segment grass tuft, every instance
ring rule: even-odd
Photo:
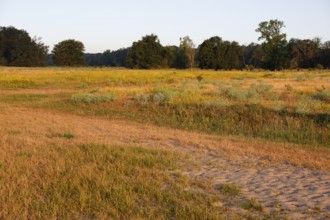
[[[233,183],[228,183],[230,184],[221,184],[217,186],[216,185],[216,189],[220,191],[223,194],[234,196],[237,196],[241,194],[241,189],[237,185]]]
[[[242,205],[243,208],[248,210],[253,209],[261,212],[265,209],[264,208],[255,198],[251,198],[251,199],[246,200]]]

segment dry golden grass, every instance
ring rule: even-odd
[[[180,150],[182,146],[189,148],[197,147],[197,152],[209,151],[216,152],[224,150],[230,155],[235,155],[233,146],[222,147],[228,140],[217,137],[118,120],[110,120],[94,117],[83,117],[70,114],[60,114],[52,111],[31,109],[0,104],[0,166],[1,202],[0,218],[13,219],[22,218],[27,219],[42,218],[119,219],[123,218],[164,219],[172,218],[181,219],[201,218],[220,219],[226,216],[236,219],[242,217],[266,215],[265,213],[244,212],[240,207],[240,201],[235,205],[223,207],[216,204],[223,204],[223,196],[203,182],[192,182],[180,173],[181,166],[195,166],[191,163],[186,161],[184,151]]]
[[[90,143],[109,144],[119,144],[117,145],[133,144],[145,146],[155,146],[166,149],[176,149],[181,146],[186,147],[193,146],[202,149],[221,152],[225,151],[227,156],[233,158],[244,155],[252,155],[258,157],[266,157],[274,161],[285,161],[295,165],[318,169],[330,169],[330,148],[310,148],[298,145],[286,143],[276,143],[253,139],[245,139],[234,137],[210,135],[173,129],[159,127],[148,124],[143,124],[120,120],[109,120],[96,117],[83,117],[66,113],[58,113],[51,111],[40,110],[17,107],[2,108],[0,118],[0,122],[2,130],[8,133],[13,133],[18,132],[18,137],[25,137],[24,142],[39,145],[46,143],[50,140],[49,137],[55,134],[71,133],[75,135],[74,139],[69,141],[78,144]],[[66,139],[56,138],[60,142],[66,142]],[[36,138],[31,138],[29,134],[34,134]]]
[[[214,191],[212,183],[190,181],[191,176],[199,176],[199,165],[208,170],[215,169],[220,176],[222,166],[230,166],[232,161],[241,164],[243,170],[247,165],[246,157],[252,166],[274,167],[289,163],[298,172],[303,167],[325,173],[330,170],[330,152],[327,118],[330,106],[327,101],[315,100],[321,103],[319,108],[306,113],[295,112],[297,102],[306,95],[310,98],[322,91],[330,91],[330,71],[297,73],[287,72],[278,73],[235,71],[220,72],[206,71],[152,70],[148,71],[101,68],[4,68],[0,67],[0,182],[3,186],[0,190],[0,218],[12,219],[23,218],[78,218],[83,219],[134,218],[181,219],[207,217],[215,219],[227,216],[233,218],[269,216],[261,211],[242,212],[240,202],[246,198],[240,198],[228,203],[219,192]],[[268,99],[269,92],[260,96],[260,108],[250,108],[258,112],[254,119],[260,127],[255,138],[249,137],[239,125],[240,105],[250,104],[248,100],[240,100],[240,95],[250,89],[253,84],[271,86],[276,98]],[[304,124],[311,141],[304,145],[289,143],[288,139],[278,137],[272,132],[258,137],[258,133],[268,129],[267,123],[278,123],[280,129],[288,122],[293,130]],[[212,126],[217,129],[218,111],[224,114],[223,105],[239,106],[231,109],[238,112],[228,124],[241,136],[224,135],[226,130],[211,135],[203,132],[213,133]],[[87,103],[74,99],[76,94],[94,97],[107,94],[116,96],[116,100],[99,103]],[[282,116],[280,111],[273,107],[279,100],[287,112]],[[270,122],[262,119],[272,113],[277,118]],[[296,143],[304,143],[303,136],[296,139],[289,140]],[[190,161],[185,155],[191,156],[191,160],[202,160],[206,154],[206,161]],[[223,94],[226,89],[231,93],[232,99]],[[228,164],[210,164],[228,160]],[[247,109],[243,118],[253,113]],[[108,199],[109,190],[116,195]],[[314,138],[322,132],[322,140]],[[116,155],[124,161],[112,160]],[[316,121],[325,117],[323,124]],[[142,103],[147,96],[149,104]],[[199,81],[195,78],[201,75],[203,79]],[[245,124],[247,129],[251,128],[251,124]],[[181,113],[183,118],[174,118]],[[259,110],[267,113],[258,115]],[[310,123],[303,124],[306,118]],[[169,99],[162,103],[164,97]],[[266,138],[278,141],[272,142]]]

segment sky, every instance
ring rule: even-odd
[[[156,34],[159,38],[162,45],[179,45],[180,37],[189,36],[197,46],[210,37],[218,36],[225,40],[236,41],[243,45],[258,41],[259,34],[255,30],[260,22],[275,19],[284,21],[285,27],[282,31],[287,34],[287,38],[311,39],[319,36],[323,42],[330,40],[330,0],[115,0],[52,0],[0,0],[0,26],[13,26],[18,29],[24,29],[33,37],[41,37],[42,41],[48,46],[51,52],[54,45],[63,40],[70,39],[78,40],[84,43],[86,52],[91,53],[102,52],[108,49],[113,50],[131,46],[133,41],[137,41],[147,34]]]

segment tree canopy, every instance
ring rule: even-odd
[[[143,37],[140,41],[136,42],[135,41],[130,49],[129,49],[126,61],[126,66],[130,68],[143,69],[160,68],[168,65],[164,63],[165,61],[165,53],[164,49],[160,43],[158,38],[156,35],[150,34],[152,35],[147,35]]]
[[[194,67],[195,59],[195,46],[192,40],[189,36],[184,36],[186,37],[180,38],[180,45],[177,51],[176,56],[176,60],[175,67],[181,69],[192,68]]]
[[[31,38],[28,33],[24,30],[19,30],[13,27],[0,27],[0,65],[17,66],[45,66],[47,61],[48,47],[43,44],[40,40],[36,38]]]
[[[166,68],[173,68],[184,69],[197,67],[203,69],[246,69],[251,70],[255,68],[261,68],[271,70],[278,70],[286,68],[296,69],[303,68],[330,68],[330,40],[323,43],[319,38],[309,39],[291,39],[287,41],[286,34],[281,31],[285,27],[284,22],[275,19],[261,22],[256,30],[260,35],[258,39],[262,41],[260,44],[254,43],[247,45],[241,45],[234,41],[225,41],[220,36],[215,36],[205,40],[196,48],[192,39],[188,36],[181,38],[178,46],[174,45],[162,46],[157,35],[152,34],[142,37],[139,41],[133,42],[131,47],[111,51],[107,50],[102,53],[84,53],[85,50],[82,42],[72,39],[62,41],[55,45],[52,54],[48,54],[48,47],[43,44],[39,38],[31,38],[25,30],[19,30],[13,27],[0,27],[0,65],[17,66],[43,66],[47,65],[76,66],[86,65],[91,66],[104,66],[125,67],[139,69]]]
[[[288,44],[288,46],[290,54],[290,68],[305,68],[314,67],[318,64],[318,60],[320,51],[320,39],[316,38],[312,40],[307,39],[303,40],[297,39],[291,39]]]
[[[281,32],[283,27],[285,27],[284,22],[276,19],[275,20],[265,21],[261,22],[255,32],[258,32],[262,35],[257,40],[265,40],[262,44],[263,53],[262,60],[265,68],[271,70],[282,69],[287,66],[288,55],[286,47],[287,42],[286,39],[286,34]]]
[[[216,69],[214,70],[223,69],[237,69],[241,68],[242,64],[242,50],[238,43],[236,42],[223,41],[220,37],[214,36],[209,39],[204,41],[199,47],[198,58],[199,63],[199,67],[203,69]]]
[[[62,66],[78,66],[85,65],[84,54],[84,46],[82,42],[71,39],[66,40],[62,41],[55,45],[52,51],[54,64]]]

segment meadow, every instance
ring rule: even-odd
[[[238,157],[249,155],[262,159],[262,166],[270,166],[284,161],[295,167],[304,167],[314,170],[329,170],[330,130],[330,71],[310,70],[274,72],[264,71],[219,71],[166,69],[162,70],[136,70],[104,68],[17,68],[0,67],[0,174],[1,194],[0,217],[8,219],[27,218],[39,218],[120,219],[124,218],[143,219],[200,219],[283,218],[287,213],[280,211],[267,211],[253,198],[246,197],[238,185],[231,183],[214,186],[211,180],[194,176],[201,167],[209,166],[209,161],[204,161],[200,155],[211,152],[226,156],[229,162]],[[217,169],[230,169],[217,161]]]
[[[2,68],[0,78],[0,89],[8,91],[0,97],[0,101],[7,103],[15,103],[30,107],[43,108],[76,113],[82,115],[94,115],[109,118],[118,118],[189,130],[201,131],[216,134],[225,134],[302,144],[309,144],[315,146],[329,146],[330,140],[329,134],[330,124],[330,75],[329,71],[275,72],[217,71],[141,70],[112,69],[104,68],[58,68],[38,69]]]

